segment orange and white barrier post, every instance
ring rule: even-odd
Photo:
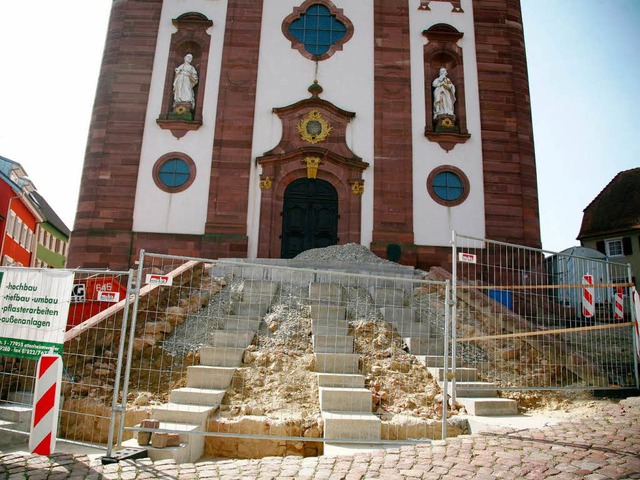
[[[587,318],[590,318],[594,316],[594,298],[593,275],[587,274],[583,276],[582,284],[583,286],[582,304],[583,316]]]
[[[62,371],[62,358],[55,354],[43,354],[38,361],[36,376],[34,405],[31,422],[31,428],[29,440],[29,448],[32,453],[42,455],[50,455],[55,449],[57,431]]]

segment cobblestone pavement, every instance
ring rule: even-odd
[[[169,460],[154,462],[146,459],[102,466],[84,455],[55,454],[50,457],[0,453],[0,478],[12,480],[22,479],[37,480],[161,479],[172,480],[213,479],[341,479],[350,480],[375,478],[388,479],[545,479],[573,480],[640,479],[640,396],[598,408],[585,416],[538,429],[523,429],[505,428],[423,444],[392,449],[371,451],[350,456],[302,458],[298,457],[269,457],[257,460],[226,460],[177,465]]]

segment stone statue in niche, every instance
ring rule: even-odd
[[[455,124],[454,106],[456,101],[456,91],[455,86],[452,81],[448,78],[448,73],[445,67],[441,67],[439,72],[439,76],[433,80],[432,85],[433,89],[433,117],[436,122],[435,128],[436,132],[457,132],[459,131]]]
[[[175,75],[173,85],[174,100],[172,113],[169,118],[178,118],[186,120],[193,120],[192,112],[195,107],[195,99],[194,88],[198,81],[198,74],[195,68],[191,64],[193,60],[192,54],[188,53],[184,58],[184,63],[175,68]]]

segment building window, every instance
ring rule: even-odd
[[[191,158],[184,154],[178,153],[171,153],[164,156],[157,160],[153,169],[153,178],[156,185],[162,190],[169,193],[177,193],[185,190],[192,184],[195,179],[196,173],[196,168],[195,164]]]
[[[326,6],[318,4],[309,7],[306,12],[290,24],[289,29],[292,35],[302,43],[307,51],[313,55],[320,55],[326,53],[332,45],[336,44],[341,39],[346,35],[346,26],[335,18]]]
[[[444,206],[454,206],[459,205],[465,201],[469,193],[469,183],[465,174],[458,168],[451,166],[442,166],[433,170],[430,174],[427,180],[427,188],[430,195],[434,201]]]
[[[11,211],[7,225],[6,231],[9,236],[13,237],[13,230],[15,223],[16,219],[16,215],[15,212]]]
[[[296,49],[305,57],[315,61],[319,61],[328,58],[341,48],[353,36],[353,26],[349,19],[342,14],[342,10],[335,7],[332,2],[324,0],[308,0],[302,5],[294,9],[293,13],[284,19],[282,26],[283,33],[292,42],[292,48]]]
[[[612,239],[605,241],[606,255],[609,257],[620,257],[624,256],[623,244],[622,239]]]

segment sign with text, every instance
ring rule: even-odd
[[[172,286],[172,277],[167,275],[153,274],[146,274],[146,284]]]
[[[62,354],[62,347],[73,286],[73,272],[48,269],[4,268],[0,269],[0,355],[22,358],[36,359],[47,353]]]
[[[477,260],[477,256],[474,254],[462,252],[458,252],[458,260],[459,262],[476,264]]]
[[[100,301],[107,302],[116,303],[120,301],[120,294],[119,292],[115,292],[99,291],[97,296],[97,300]]]

